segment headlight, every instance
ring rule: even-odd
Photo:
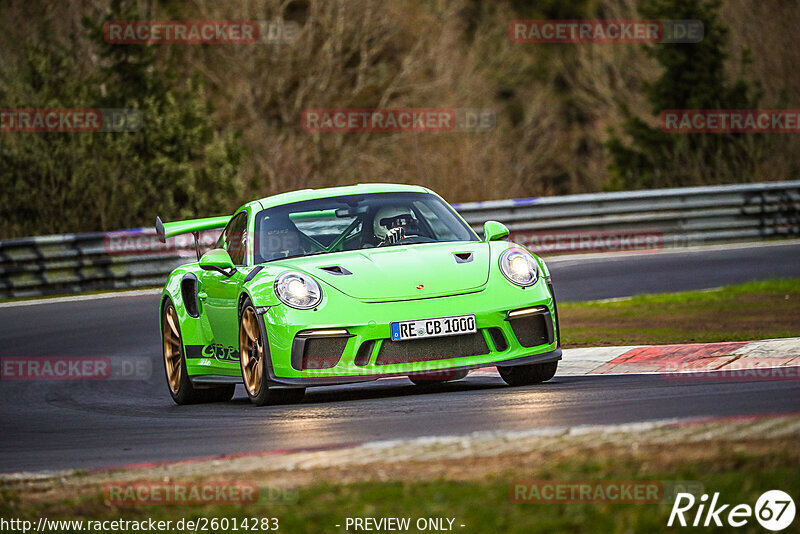
[[[311,277],[305,274],[294,271],[288,271],[279,275],[275,282],[275,293],[282,302],[294,308],[301,309],[310,309],[315,307],[321,302],[322,296],[322,292],[318,283]]]
[[[512,248],[503,252],[500,257],[499,262],[500,269],[504,276],[511,282],[516,285],[524,287],[530,286],[536,283],[538,276],[538,267],[536,261],[528,252],[518,248]]]

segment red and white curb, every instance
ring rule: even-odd
[[[787,369],[800,365],[800,338],[784,338],[758,341],[638,346],[606,347],[563,349],[563,359],[559,362],[558,375],[587,375],[602,374],[607,375],[630,374],[691,374],[716,371],[741,372],[745,378],[747,371],[785,368],[784,378],[799,378],[797,372],[791,373]],[[489,367],[471,371],[471,376],[499,376],[495,368]]]

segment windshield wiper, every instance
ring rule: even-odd
[[[375,248],[382,248],[401,245],[406,246],[414,245],[419,244],[444,243],[449,241],[441,241],[432,239],[428,241],[407,241],[404,239],[399,241],[392,243],[381,245]]]

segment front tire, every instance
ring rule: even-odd
[[[187,370],[179,321],[173,302],[167,297],[162,310],[162,352],[164,357],[165,373],[169,392],[174,402],[179,405],[229,401],[234,395],[235,385],[230,385],[200,389],[194,387],[189,377]]]
[[[507,367],[497,367],[499,373],[502,379],[510,386],[523,386],[537,384],[551,379],[555,375],[558,365],[558,361],[544,363]]]
[[[286,388],[278,389],[274,387],[270,388],[266,368],[266,359],[269,355],[264,336],[258,320],[256,311],[249,298],[244,301],[240,318],[239,339],[240,361],[243,381],[249,398],[253,404],[260,406],[271,404],[293,404],[301,401],[305,393],[305,388]]]

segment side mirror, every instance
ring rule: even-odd
[[[508,228],[502,223],[495,221],[487,221],[484,225],[484,241],[488,242],[500,240],[508,236],[510,232]]]
[[[236,269],[228,252],[223,249],[214,249],[209,251],[200,258],[199,263],[200,268],[204,270],[212,270],[217,271],[225,275],[230,277]]]

